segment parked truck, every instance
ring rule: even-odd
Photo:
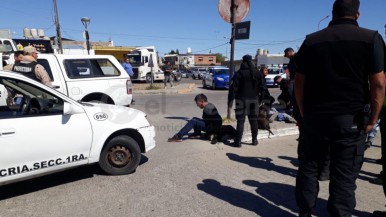
[[[164,73],[160,68],[158,64],[158,58],[156,50],[154,46],[149,46],[147,47],[138,47],[132,51],[127,54],[129,61],[133,68],[133,76],[130,78],[134,81],[145,81],[149,84],[151,81],[151,76],[153,73],[153,81],[160,81],[164,80]]]
[[[0,38],[0,50],[1,56],[0,54],[1,62],[0,69],[2,69],[2,66],[14,63],[14,52],[17,51],[16,45],[12,39],[2,38]]]
[[[53,54],[39,54],[37,62],[42,65],[43,65],[49,75],[53,88],[62,93],[78,101],[104,103],[125,106],[131,105],[133,100],[132,91],[132,84],[129,76],[117,59],[110,55],[75,55]]]

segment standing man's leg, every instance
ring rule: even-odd
[[[381,175],[383,186],[383,190],[386,197],[386,109],[384,108],[382,108],[380,125],[381,143],[381,154],[382,170]]]
[[[245,100],[237,99],[236,98],[235,107],[235,115],[237,122],[237,128],[236,126],[237,131],[237,135],[235,139],[234,146],[239,147],[241,147],[241,140],[243,135],[245,119]]]
[[[324,155],[323,151],[323,147],[326,145],[322,139],[323,138],[322,123],[314,117],[309,117],[305,116],[303,120],[300,134],[301,134],[299,141],[298,149],[298,153],[299,165],[296,181],[295,193],[297,204],[299,208],[299,216],[310,217],[312,212],[312,208],[315,206],[319,190],[318,175],[318,159],[320,155]]]
[[[167,81],[169,77],[170,76],[165,75],[164,78],[164,87],[167,88]]]
[[[252,145],[257,145],[258,143],[257,139],[258,131],[258,124],[257,120],[259,109],[258,104],[258,100],[252,100],[249,102],[247,102],[247,106],[249,111],[247,111],[248,115],[248,119],[251,127],[252,141]]]
[[[171,87],[174,87],[174,82],[173,84],[174,80],[174,77],[172,73],[169,77],[169,80]]]
[[[331,134],[334,141],[330,147],[331,156],[330,163],[330,183],[329,190],[330,194],[327,207],[330,215],[333,216],[351,216],[356,205],[355,194],[356,184],[355,182],[357,178],[363,162],[365,147],[366,134],[360,131],[362,127],[360,123],[354,123],[354,116],[339,116],[341,117],[336,117],[330,126]]]

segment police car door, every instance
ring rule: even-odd
[[[75,103],[71,104],[78,107],[76,114],[68,115],[63,115],[64,103],[67,99],[50,91],[45,90],[27,82],[20,80],[5,78],[0,76],[0,83],[6,86],[10,90],[10,94],[14,97],[14,103],[10,104],[5,108],[0,108],[0,183],[5,181],[12,180],[48,172],[64,168],[87,163],[91,144],[92,135],[90,123],[82,107]]]

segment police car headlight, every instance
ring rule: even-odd
[[[219,81],[224,81],[224,79],[219,77],[216,79]]]

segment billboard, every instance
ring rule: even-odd
[[[54,53],[54,51],[52,47],[51,42],[50,40],[43,40],[35,39],[37,40],[31,39],[13,39],[15,43],[18,48],[19,48],[21,44],[22,47],[28,46],[32,46],[36,48],[39,52],[44,53]]]

